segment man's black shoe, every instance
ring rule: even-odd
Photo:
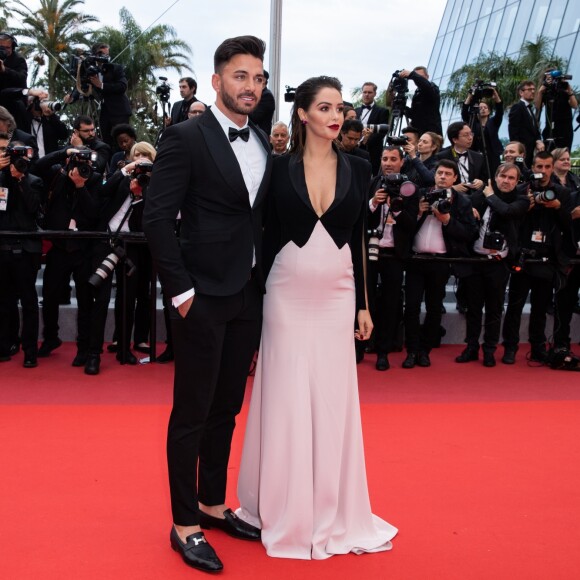
[[[131,365],[136,365],[138,364],[138,360],[134,354],[129,350],[128,350],[126,354],[125,363]],[[122,363],[122,354],[119,350],[116,355],[116,360]]]
[[[87,352],[81,351],[77,351],[77,353],[75,357],[72,362],[72,366],[75,367],[82,367],[86,365],[87,360],[88,356]]]
[[[8,362],[11,360],[11,356],[7,354],[0,354],[0,362]]]
[[[179,537],[173,526],[170,535],[170,541],[172,549],[181,554],[182,558],[187,565],[200,570],[208,572],[218,572],[223,569],[223,565],[214,550],[205,538],[203,532],[198,532],[187,536],[185,544]]]
[[[509,349],[505,349],[504,354],[501,360],[503,364],[508,364],[510,365],[515,364],[516,351],[514,350]]]
[[[112,353],[117,353],[119,348],[117,342],[113,342],[106,347],[107,352]]]
[[[100,368],[100,356],[97,354],[88,354],[87,359],[84,370],[85,374],[90,375],[98,375]]]
[[[355,345],[356,364],[360,364],[364,359],[364,355],[365,353],[364,349],[360,347],[357,345],[356,347]]]
[[[33,350],[25,351],[24,355],[23,368],[34,368],[38,366],[36,349]]]
[[[465,363],[478,360],[479,356],[479,350],[474,348],[466,347],[460,355],[456,357],[455,362],[460,363]]]
[[[416,353],[410,352],[407,355],[407,356],[402,364],[402,368],[409,369],[411,369],[415,367],[416,361],[416,357],[417,357]]]
[[[156,362],[164,364],[170,362],[174,360],[174,354],[172,348],[168,347],[167,347],[164,352],[159,355],[156,359]]]
[[[422,351],[417,354],[417,357],[416,361],[418,366],[423,367],[430,367],[431,363],[428,353],[424,351]]]
[[[385,371],[389,369],[390,365],[388,360],[387,355],[378,355],[375,367],[376,367],[376,370],[381,371]]]
[[[260,530],[240,519],[233,513],[231,509],[227,509],[223,512],[225,519],[214,517],[200,510],[199,515],[199,519],[201,528],[206,529],[217,528],[236,538],[248,540],[260,540],[261,534]]]
[[[58,338],[53,340],[45,340],[41,345],[38,351],[38,358],[48,357],[50,353],[54,350],[58,348],[62,345],[62,340]]]
[[[532,361],[543,363],[547,363],[549,358],[548,352],[546,351],[545,347],[541,347],[537,348],[531,348],[530,359]]]
[[[20,350],[20,345],[19,343],[15,343],[13,344],[12,344],[9,350],[9,355],[11,356],[15,356]]]
[[[494,367],[496,366],[496,362],[494,354],[491,352],[484,352],[483,355],[483,366],[488,367]]]

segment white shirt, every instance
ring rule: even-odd
[[[230,142],[233,151],[239,164],[249,196],[249,205],[253,206],[261,183],[265,172],[267,156],[267,153],[259,138],[255,132],[250,129],[250,135],[247,143],[240,138]],[[209,109],[214,115],[223,130],[225,135],[229,142],[229,127],[239,130],[248,126],[247,119],[245,124],[241,128],[232,121],[218,108],[216,103]],[[193,288],[184,293],[172,298],[172,304],[176,308],[193,296],[195,292]],[[255,249],[254,249],[252,261],[252,267],[256,265]]]
[[[447,251],[444,238],[443,239],[442,223],[434,216],[430,213],[426,218],[420,229],[415,236],[412,249],[415,253],[445,254]]]
[[[474,245],[474,251],[479,254],[484,255],[498,255],[505,259],[508,253],[508,249],[507,245],[505,241],[503,247],[501,251],[494,250],[483,247],[483,242],[485,234],[488,230],[488,226],[491,216],[490,208],[487,207],[482,218],[479,232],[479,236]]]

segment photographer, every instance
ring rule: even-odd
[[[553,158],[548,152],[540,152],[535,155],[532,170],[533,174],[539,176],[530,183],[528,193],[530,208],[523,219],[519,232],[517,262],[511,275],[508,298],[508,304],[503,324],[503,335],[504,355],[501,361],[505,364],[514,364],[520,337],[519,333],[522,311],[526,300],[531,291],[530,301],[531,307],[529,322],[529,341],[531,345],[530,360],[546,363],[548,359],[545,330],[547,310],[551,302],[553,288],[558,292],[565,280],[568,259],[563,251],[564,242],[569,234],[571,226],[571,204],[569,190],[552,182]],[[541,259],[542,262],[530,263],[527,258]]]
[[[545,125],[542,135],[544,141],[547,145],[548,150],[566,147],[571,149],[573,140],[573,109],[578,108],[578,101],[568,80],[572,80],[571,75],[563,75],[561,71],[549,67],[545,72],[545,77],[535,97],[535,106],[539,116],[544,105],[545,107]]]
[[[404,317],[407,355],[402,368],[409,369],[414,368],[416,364],[422,367],[430,366],[429,352],[439,340],[443,301],[446,293],[446,286],[450,271],[449,263],[432,259],[437,256],[466,257],[470,255],[470,248],[477,235],[478,230],[469,197],[452,188],[459,174],[457,164],[451,160],[443,159],[437,164],[435,172],[435,188],[426,189],[419,192],[418,220],[412,246],[416,258],[408,262],[405,285],[405,312]],[[460,263],[455,267],[456,275],[461,276],[469,271],[465,264]],[[423,327],[420,323],[421,304],[424,296],[426,311]]]
[[[114,127],[112,131],[112,137],[118,148],[118,152],[114,153],[110,161],[109,171],[107,174],[107,180],[117,171],[130,162],[130,153],[137,140],[137,134],[134,128],[128,124],[119,124]]]
[[[191,104],[198,101],[195,95],[197,91],[197,82],[192,77],[184,77],[179,80],[179,89],[182,100],[174,103],[171,110],[170,117],[165,118],[165,126],[179,123],[188,119],[188,112]]]
[[[70,140],[70,144],[72,148],[88,148],[95,152],[96,158],[93,162],[97,172],[103,175],[110,160],[111,156],[111,149],[107,144],[96,137],[96,129],[93,121],[90,116],[80,115],[73,121],[73,131]]]
[[[520,171],[516,165],[504,162],[496,171],[494,182],[490,180],[484,190],[473,194],[471,199],[479,224],[479,235],[473,247],[474,254],[489,258],[470,265],[471,273],[462,278],[467,309],[466,316],[466,336],[467,348],[455,359],[459,364],[479,359],[479,339],[482,328],[482,315],[485,307],[485,314],[483,352],[483,366],[492,367],[496,365],[494,354],[500,337],[501,320],[506,286],[509,276],[509,264],[514,262],[517,248],[519,226],[529,207],[530,202],[527,196],[527,185],[518,186]]]
[[[459,171],[455,185],[455,190],[469,195],[475,191],[482,189],[488,178],[485,160],[482,154],[471,149],[473,143],[474,135],[468,124],[462,121],[452,123],[448,126],[447,133],[451,146],[443,149],[435,156],[439,160],[446,159],[454,162],[457,164]]]
[[[22,307],[22,333],[21,338],[24,355],[24,368],[32,368],[37,366],[39,319],[38,298],[36,290],[36,277],[40,266],[42,243],[40,239],[28,239],[2,238],[0,233],[0,362],[10,361],[10,350],[13,343],[11,328],[14,323],[14,303],[20,300]],[[0,231],[18,231],[27,232],[36,231],[36,218],[42,196],[42,180],[28,173],[30,162],[30,149],[20,143],[14,143],[10,147],[7,133],[0,133]]]
[[[405,70],[399,71],[399,76],[413,81],[417,87],[412,99],[410,110],[408,112],[411,124],[418,130],[421,135],[427,131],[431,131],[443,135],[442,128],[440,110],[440,97],[439,88],[433,83],[429,81],[429,76],[426,67],[418,66],[413,69],[413,71]]]
[[[395,350],[398,329],[402,319],[402,292],[405,260],[410,256],[411,244],[415,230],[418,210],[418,197],[415,193],[416,188],[405,175],[400,175],[404,160],[401,148],[390,146],[383,150],[381,161],[381,174],[373,179],[370,186],[371,198],[369,204],[368,226],[372,233],[371,238],[378,239],[378,254],[370,254],[372,248],[369,243],[369,277],[368,286],[371,294],[376,290],[379,274],[381,281],[381,289],[369,297],[373,312],[372,316],[375,324],[375,346],[377,354],[376,369],[380,371],[389,369],[388,353]]]
[[[33,151],[33,155],[32,160],[33,164],[38,158],[38,146],[36,140],[33,136],[18,128],[16,125],[15,119],[5,107],[0,106],[0,132],[7,133],[11,143],[17,141],[22,143],[27,146],[31,147]]]
[[[362,105],[355,109],[359,119],[365,127],[363,131],[363,140],[360,146],[369,153],[373,175],[376,175],[380,169],[384,135],[366,127],[368,125],[374,125],[387,124],[389,120],[389,113],[387,109],[378,105],[375,100],[377,92],[377,85],[371,82],[367,82],[362,85],[361,93]]]
[[[340,144],[345,152],[351,155],[363,158],[368,161],[370,161],[368,152],[361,148],[359,145],[361,141],[364,127],[362,123],[357,118],[352,120],[345,120],[341,128],[340,139]]]
[[[28,69],[26,61],[15,49],[18,45],[15,37],[6,32],[0,32],[0,106],[6,107],[15,119],[18,126],[21,128],[25,128],[25,122],[24,115],[26,106],[23,92],[19,91],[14,91],[14,89],[26,89],[27,85],[27,77]]]
[[[388,144],[400,144],[405,154],[402,172],[411,176],[413,182],[420,187],[428,187],[434,185],[434,163],[429,168],[423,161],[423,157],[426,161],[430,155],[426,142],[430,138],[429,136],[420,143],[421,139],[417,139],[415,129],[407,127],[403,131],[402,137],[387,137]]]
[[[99,193],[102,183],[102,175],[93,171],[92,160],[94,153],[89,149],[68,148],[46,155],[37,162],[34,170],[43,178],[46,193],[45,208],[45,230],[94,231],[100,206]],[[78,308],[77,327],[77,353],[72,366],[86,366],[92,317],[92,292],[88,282],[91,272],[91,240],[75,238],[54,238],[47,254],[43,282],[43,302],[44,340],[39,350],[38,357],[45,357],[62,344],[58,334],[59,299],[63,289],[68,283],[72,274],[75,285]]]
[[[107,258],[115,253],[116,266],[117,294],[115,305],[115,332],[118,338],[123,329],[122,308],[122,293],[126,291],[126,334],[123,345],[126,355],[125,362],[122,358],[121,341],[117,341],[117,360],[133,365],[137,364],[137,359],[130,349],[130,340],[135,320],[135,308],[139,286],[144,286],[147,295],[151,276],[151,258],[148,247],[143,244],[133,244],[121,245],[115,235],[120,232],[142,232],[142,223],[143,201],[149,181],[153,161],[145,158],[140,158],[127,164],[112,176],[102,188],[102,196],[106,201],[101,211],[97,227],[99,231],[108,231],[111,235],[110,241],[100,240],[95,244],[93,259],[93,271],[97,271],[97,276],[91,277],[95,298],[93,315],[95,319],[95,332],[91,339],[90,354],[96,358],[99,364],[95,367],[98,372],[111,293],[114,266]],[[147,332],[139,339],[142,343],[147,341],[148,325]],[[125,275],[132,269],[137,269],[130,275]]]
[[[499,129],[503,120],[504,109],[502,101],[495,87],[495,83],[484,83],[480,82],[471,87],[463,104],[461,116],[463,121],[469,124],[474,135],[471,150],[487,155],[489,170],[494,176],[499,165],[503,147],[498,135]],[[494,114],[491,116],[491,108],[489,103],[481,100],[488,95],[494,101]]]
[[[61,147],[69,139],[69,131],[66,125],[62,122],[57,114],[61,107],[59,103],[48,101],[48,93],[42,91],[42,96],[31,94],[31,89],[28,93],[28,105],[26,113],[26,131],[35,137],[38,147],[38,155],[41,157],[48,153],[52,153]]]
[[[526,152],[525,146],[521,143],[517,141],[511,141],[506,144],[503,153],[503,163],[513,163],[520,169],[520,183],[527,183],[532,172],[527,166],[525,162]]]

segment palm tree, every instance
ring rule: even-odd
[[[33,59],[32,76],[32,84],[36,83],[42,68],[46,66],[47,85],[51,97],[56,98],[64,91],[63,85],[66,81],[69,85],[73,82],[68,77],[66,70],[69,62],[66,56],[72,54],[75,45],[86,45],[86,37],[91,31],[87,25],[98,21],[97,17],[85,14],[79,10],[84,4],[84,0],[40,0],[40,7],[34,11],[27,5],[31,4],[22,0],[13,0],[8,3],[10,10],[19,16],[22,27],[13,31],[16,35],[31,39],[30,42],[21,43],[20,49],[25,56]]]
[[[504,54],[492,52],[481,55],[472,63],[467,64],[454,71],[450,77],[447,89],[441,96],[442,106],[461,106],[469,89],[479,80],[489,81],[497,83],[497,90],[508,107],[518,100],[517,87],[520,82],[525,79],[532,79],[538,84],[543,81],[546,68],[551,66],[564,71],[567,65],[565,60],[553,54],[553,42],[546,37],[540,36],[533,42],[528,41],[524,43],[517,58],[512,58]]]

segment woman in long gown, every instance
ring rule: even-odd
[[[340,153],[333,145],[343,122],[341,83],[332,77],[315,77],[298,86],[292,116],[292,143],[290,154],[275,159],[269,195],[269,209],[264,232],[265,272],[269,272],[264,307],[263,331],[247,426],[238,485],[239,517],[262,529],[262,541],[270,556],[306,559],[323,559],[335,554],[371,552],[389,550],[397,529],[371,513],[366,477],[353,338],[353,321],[357,312],[357,338],[368,339],[373,326],[367,308],[364,274],[364,227],[371,168],[367,161]]]

